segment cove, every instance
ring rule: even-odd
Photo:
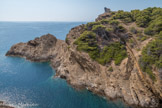
[[[5,54],[10,47],[14,44],[20,42],[26,42],[29,40],[33,39],[38,36],[49,33],[55,35],[59,39],[64,40],[68,32],[71,28],[76,26],[80,24],[84,24],[86,22],[29,22],[0,22],[0,99],[17,108],[128,108],[122,102],[118,101],[114,102],[105,100],[105,99],[90,92],[86,90],[78,91],[74,89],[69,85],[67,84],[65,80],[58,78],[53,78],[55,72],[48,63],[34,63],[21,58],[11,57],[5,57]]]

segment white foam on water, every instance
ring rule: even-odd
[[[11,106],[15,108],[27,108],[32,107],[30,108],[35,107],[39,106],[39,105],[35,103],[30,103],[32,102],[28,103],[23,103],[19,102],[21,103],[12,102],[10,101],[10,97],[3,97],[3,100],[1,97],[0,100],[4,102],[5,105]]]
[[[27,99],[25,95],[25,92],[30,92],[28,91],[23,91],[19,90],[16,88],[9,88],[3,91],[0,91],[3,93],[0,93],[0,101],[3,101],[4,103],[5,104],[11,106],[15,108],[30,108],[28,107],[32,108],[32,107],[34,108],[38,106],[38,104],[30,101],[30,99]],[[13,90],[12,92],[8,89],[12,89]],[[24,94],[21,93],[23,92]]]
[[[23,108],[34,107],[38,106],[38,104],[32,103],[25,103],[27,104],[21,103],[17,103],[19,104],[9,104],[7,105],[12,106],[16,108]]]

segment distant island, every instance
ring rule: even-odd
[[[70,32],[68,33],[65,41],[57,39],[54,35],[49,34],[38,37],[26,43],[19,43],[12,46],[10,50],[6,54],[6,56],[14,56],[23,57],[30,61],[39,62],[50,62],[50,64],[56,71],[55,77],[59,77],[64,79],[75,88],[86,88],[90,91],[99,95],[104,96],[109,99],[116,99],[121,98],[128,104],[137,108],[141,107],[148,108],[162,108],[162,8],[153,7],[142,10],[133,10],[130,12],[126,12],[121,10],[117,11],[112,11],[108,8],[105,8],[105,12],[103,14],[99,15],[95,22],[91,22],[72,28]]]

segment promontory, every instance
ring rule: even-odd
[[[36,62],[49,62],[53,69],[55,69],[56,73],[55,77],[59,77],[65,79],[68,83],[77,88],[86,88],[94,93],[99,94],[108,98],[109,99],[116,99],[121,98],[128,104],[132,106],[148,108],[162,108],[162,8],[155,8],[149,8],[142,10],[133,10],[130,12],[126,12],[121,10],[116,12],[109,9],[105,7],[105,13],[99,15],[95,22],[91,22],[72,28],[68,34],[65,41],[63,40],[56,39],[56,37],[50,34],[47,34],[29,41],[26,43],[19,43],[12,46],[10,50],[6,54],[6,56],[14,56],[26,58],[28,60]]]

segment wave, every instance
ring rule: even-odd
[[[19,104],[9,104],[7,105],[12,106],[16,108],[27,108],[32,107],[30,108],[35,107],[39,106],[40,105],[33,103],[25,103],[27,104],[21,103],[17,103]]]

